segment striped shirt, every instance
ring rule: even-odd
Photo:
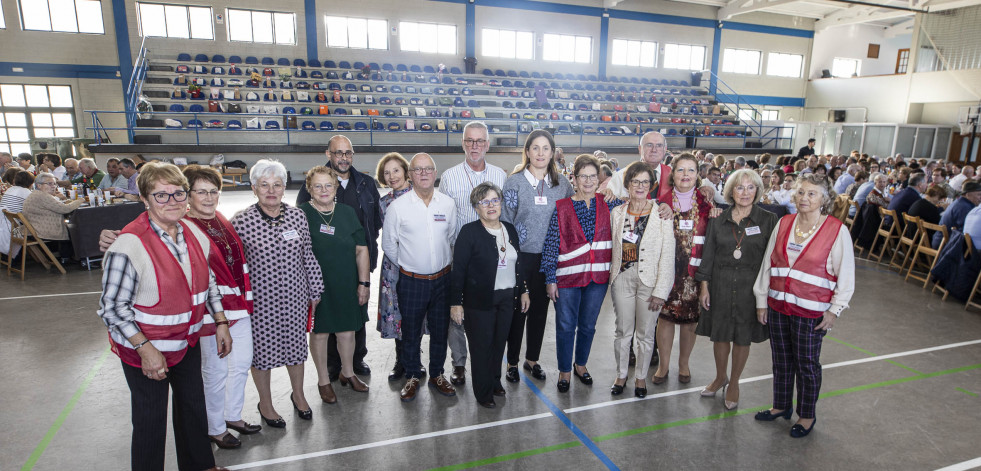
[[[485,162],[485,169],[480,172],[473,171],[466,161],[448,169],[442,174],[438,190],[453,199],[456,207],[456,219],[455,234],[459,234],[460,229],[465,225],[478,219],[477,214],[470,201],[470,194],[476,186],[486,181],[494,183],[498,188],[502,188],[507,177],[503,169]]]
[[[26,198],[31,192],[31,190],[17,186],[13,186],[7,190],[0,201],[0,208],[5,209],[10,212],[14,213],[18,213],[22,212],[23,204]]]

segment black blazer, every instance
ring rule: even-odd
[[[494,284],[500,251],[496,241],[496,237],[487,232],[479,220],[467,224],[462,227],[455,243],[451,276],[450,299],[450,306],[462,305],[466,309],[489,309],[493,301]],[[507,222],[500,221],[507,231],[509,242],[516,251],[520,253],[517,233],[513,225]],[[520,263],[516,262],[516,280],[515,297],[527,290]]]

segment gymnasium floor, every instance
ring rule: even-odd
[[[866,262],[857,263],[857,296],[823,344],[824,380],[817,424],[811,435],[798,441],[787,436],[792,422],[758,423],[752,415],[771,404],[770,355],[768,344],[754,345],[743,379],[738,409],[726,413],[721,398],[702,399],[697,392],[715,376],[710,342],[698,339],[692,359],[692,383],[683,386],[677,382],[677,341],[669,381],[660,387],[649,384],[649,397],[634,400],[630,380],[623,396],[615,399],[608,392],[614,376],[612,344],[614,317],[610,301],[602,307],[589,365],[596,384],[588,388],[575,380],[568,395],[555,390],[554,326],[550,318],[542,360],[549,377],[545,383],[525,377],[520,384],[505,383],[507,394],[493,411],[477,406],[468,385],[458,388],[458,397],[446,398],[422,388],[416,401],[404,405],[397,398],[402,382],[390,383],[385,379],[394,362],[393,343],[379,339],[369,322],[368,362],[375,374],[363,378],[373,389],[365,395],[334,385],[340,399],[334,406],[319,403],[313,362],[307,362],[306,395],[314,410],[313,422],[301,421],[292,410],[285,368],[273,372],[274,403],[289,425],[284,429],[265,428],[257,435],[243,436],[240,450],[215,450],[217,464],[237,469],[285,470],[354,468],[369,469],[642,469],[669,467],[681,469],[931,469],[980,467],[981,426],[981,313],[966,310],[956,301],[941,302],[939,297]],[[24,281],[0,273],[0,470],[24,469],[53,470],[128,469],[130,420],[129,393],[117,358],[108,352],[105,328],[96,315],[101,273],[72,266],[67,276],[47,273],[35,262]],[[224,192],[221,209],[227,216],[255,200],[249,192]],[[259,424],[256,392],[250,381],[246,389],[244,419]],[[167,469],[178,469],[170,433]]]

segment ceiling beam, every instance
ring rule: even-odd
[[[883,11],[875,7],[855,6],[834,12],[815,22],[815,31],[821,31],[832,27],[871,22],[912,16],[913,12],[899,10]]]
[[[910,19],[885,28],[884,32],[885,38],[892,38],[901,35],[909,33],[912,31],[915,21],[914,19]]]
[[[782,5],[798,2],[799,0],[732,0],[725,6],[719,9],[718,16],[718,20],[728,20],[735,16],[762,10]]]
[[[934,12],[948,10],[958,8],[981,5],[981,0],[955,0],[944,2],[939,2],[936,0],[926,1],[926,9],[930,12]]]

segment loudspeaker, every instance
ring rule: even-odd
[[[846,112],[845,110],[833,110],[833,122],[845,122]]]
[[[690,82],[692,87],[699,87],[702,85],[700,85],[702,77],[702,73],[699,71],[695,72],[691,72]]]
[[[829,69],[823,69],[821,78],[832,78],[832,75]]]

